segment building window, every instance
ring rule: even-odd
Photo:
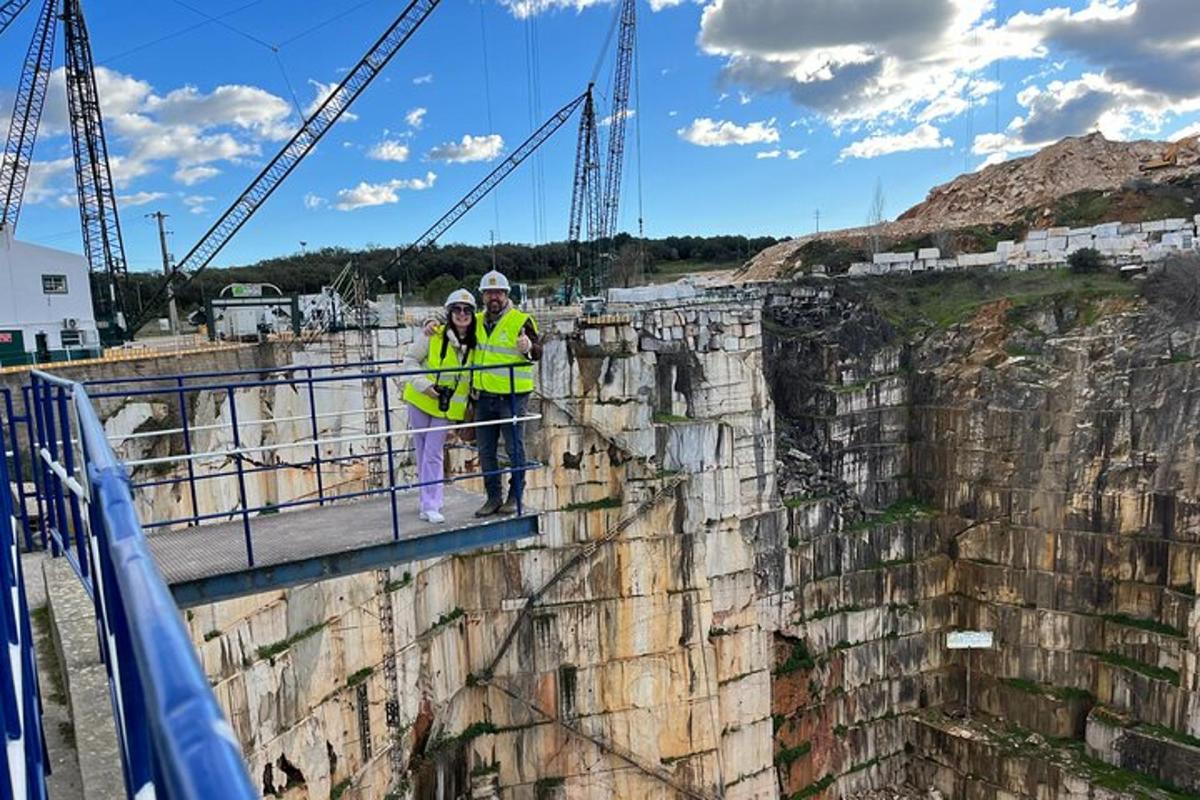
[[[67,279],[65,275],[57,274],[42,274],[43,293],[48,294],[68,294]]]
[[[83,335],[81,331],[75,330],[63,330],[61,333],[61,344],[63,348],[74,347],[81,347],[83,344]]]

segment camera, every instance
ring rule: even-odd
[[[435,385],[434,388],[437,394],[438,408],[440,412],[445,413],[449,411],[454,390],[450,387]]]

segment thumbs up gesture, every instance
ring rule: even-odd
[[[529,337],[523,332],[522,332],[516,340],[516,346],[518,351],[523,355],[528,355],[532,347],[532,343]]]

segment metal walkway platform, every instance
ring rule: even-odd
[[[485,498],[448,486],[445,491],[444,523],[436,525],[419,519],[415,492],[397,496],[399,539],[393,537],[391,501],[387,498],[345,501],[302,510],[253,517],[254,566],[248,568],[242,519],[170,531],[148,532],[148,546],[179,607],[184,607],[262,592],[336,576],[505,543],[538,535],[538,514],[528,509],[520,516],[473,518],[473,513]]]

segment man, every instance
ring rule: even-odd
[[[477,394],[475,422],[484,422],[523,416],[534,386],[532,362],[540,359],[542,352],[537,326],[532,318],[511,303],[509,281],[501,272],[493,271],[483,275],[480,285],[484,308],[476,316],[476,344],[473,364],[485,368],[472,372],[472,385]],[[475,513],[476,517],[516,513],[523,495],[525,454],[521,423],[485,425],[475,430],[488,500]],[[502,485],[497,452],[500,436],[504,438],[507,457],[514,470],[511,474],[508,495],[502,499]]]

